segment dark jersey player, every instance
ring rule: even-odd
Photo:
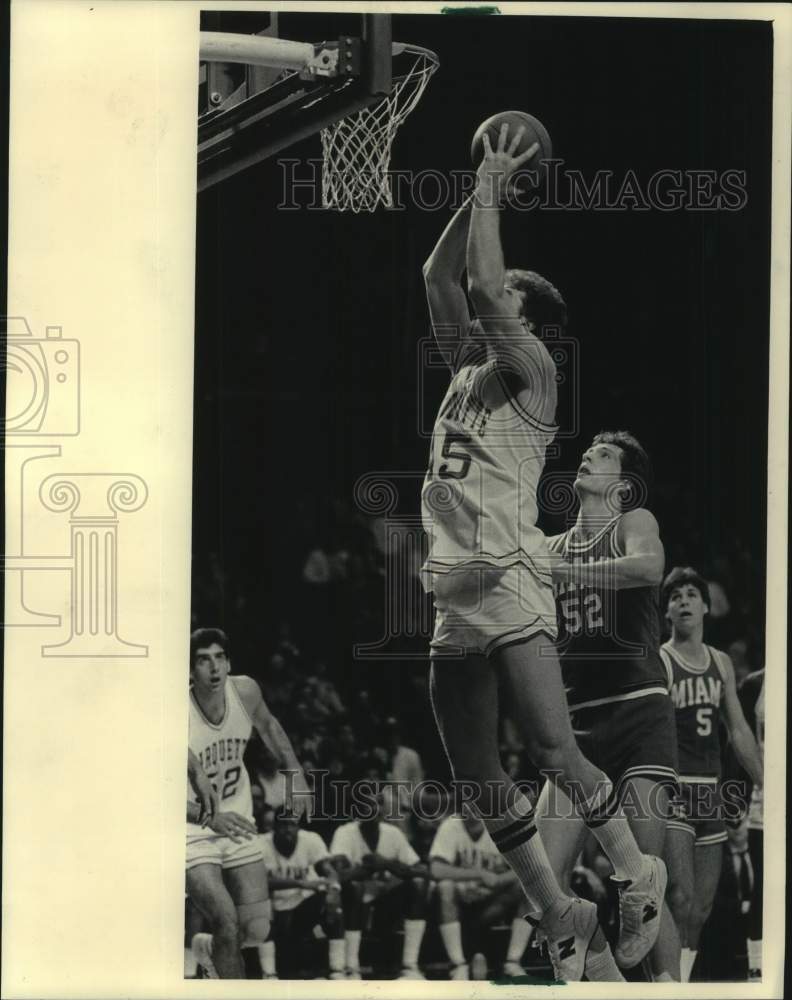
[[[663,851],[667,821],[677,779],[677,765],[673,707],[667,693],[664,667],[659,654],[659,587],[665,558],[655,517],[637,504],[651,473],[649,459],[639,442],[625,431],[599,433],[582,457],[574,485],[580,507],[573,527],[547,541],[554,558],[553,574],[559,620],[558,648],[573,728],[583,753],[611,777],[641,850],[655,855]],[[567,806],[548,784],[538,806],[539,826],[556,870],[567,884],[587,832],[581,823],[562,823],[550,816],[570,811]],[[679,980],[680,941],[670,911],[664,906],[659,936],[650,956],[651,975],[658,980]]]
[[[671,639],[660,648],[667,671],[667,683],[675,709],[679,757],[680,791],[679,815],[670,822],[665,854],[669,870],[668,900],[679,926],[682,943],[682,980],[688,982],[695,962],[701,930],[710,913],[721,871],[722,847],[727,838],[720,800],[721,752],[719,730],[721,718],[725,722],[736,758],[757,786],[762,784],[762,762],[757,743],[745,719],[738,697],[733,666],[728,655],[703,643],[704,616],[709,612],[709,589],[702,577],[692,568],[675,567],[663,584],[663,605],[671,627]]]

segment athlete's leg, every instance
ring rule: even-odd
[[[508,646],[494,652],[491,657],[504,676],[515,716],[526,740],[533,763],[559,785],[582,814],[611,861],[618,877],[637,881],[644,875],[645,861],[623,816],[609,799],[611,784],[604,772],[589,762],[581,752],[574,737],[559,663],[553,645],[545,634],[541,633],[522,643]]]
[[[687,983],[695,956],[689,944],[688,929],[692,901],[695,888],[694,883],[695,875],[694,858],[695,832],[692,826],[672,821],[666,832],[664,855],[668,870],[668,884],[666,899],[679,933],[681,949],[680,968],[681,981]]]
[[[626,816],[640,849],[645,853],[661,857],[664,852],[671,795],[668,787],[646,777],[636,777],[625,782],[620,792]],[[680,938],[676,923],[667,902],[663,902],[660,929],[656,942],[649,954],[649,963],[653,979],[670,979],[680,982]]]
[[[433,659],[431,686],[433,708],[455,780],[463,783],[472,794],[471,803],[477,807],[494,842],[519,879],[535,913],[541,914],[541,928],[547,939],[550,956],[558,979],[579,980],[583,974],[586,953],[606,948],[606,941],[598,926],[595,907],[586,901],[572,900],[560,888],[535,825],[532,805],[501,767],[497,735],[498,709],[497,678],[490,662],[480,656],[470,656],[462,660]]]
[[[360,962],[359,957],[362,933],[364,909],[363,902],[363,885],[359,882],[348,881],[342,884],[342,891],[341,896],[345,931],[344,935],[346,956],[345,963],[348,974],[353,977],[360,978]]]
[[[561,788],[547,780],[540,794],[536,810],[538,827],[555,872],[564,890],[570,892],[570,880],[575,863],[583,848],[588,832],[586,825],[576,812],[574,806]],[[598,940],[586,960],[585,971],[589,981],[615,982],[623,979],[616,965],[609,947],[605,943],[603,934],[602,943]],[[516,969],[504,969],[509,974],[516,974]],[[507,958],[508,963],[519,959]]]
[[[212,958],[219,977],[223,979],[245,979],[241,951],[242,939],[236,905],[224,882],[220,865],[201,864],[187,870],[186,881],[187,891],[191,900],[205,916],[209,923],[212,935]]]
[[[547,780],[542,789],[536,807],[536,819],[538,828],[554,871],[564,891],[570,893],[570,879],[575,863],[583,848],[588,831],[584,823],[561,788]]]
[[[749,829],[748,834],[749,853],[753,872],[753,883],[747,923],[747,940],[749,979],[761,979],[762,965],[762,935],[763,885],[763,831],[758,829]]]
[[[688,946],[694,951],[698,949],[701,932],[711,912],[721,872],[723,852],[723,842],[712,844],[697,844],[694,853],[695,877],[694,881],[695,889],[691,905],[688,926]]]
[[[436,901],[439,931],[448,957],[455,968],[466,964],[462,943],[458,883],[446,878],[436,883]]]
[[[343,912],[341,900],[341,892],[337,889],[330,889],[324,897],[322,910],[321,925],[328,939],[328,964],[331,978],[339,978],[345,969],[345,938]]]
[[[224,876],[231,895],[237,907],[244,946],[262,944],[268,937],[271,918],[271,906],[269,898],[267,869],[264,861],[256,861],[247,864],[225,869]]]
[[[533,931],[532,925],[522,917],[522,896],[512,890],[510,899],[507,895],[506,901],[509,905],[509,911],[506,916],[510,923],[510,934],[505,957],[503,971],[505,976],[518,976],[523,974],[522,961]]]
[[[498,722],[498,698],[497,679],[490,663],[484,656],[470,655],[460,660],[433,659],[430,686],[433,710],[455,781],[463,783],[470,801],[478,810],[495,842],[520,879],[526,894],[540,913],[546,913],[563,895],[553,874],[543,845],[536,832],[531,804],[502,769],[497,738]]]
[[[559,663],[554,647],[546,635],[539,634],[524,642],[497,650],[491,656],[504,676],[516,717],[522,727],[533,762],[564,790],[612,863],[617,879],[624,881],[620,893],[620,938],[615,952],[617,960],[623,967],[632,967],[644,957],[653,945],[659,932],[662,901],[666,882],[665,864],[656,857],[648,857],[641,852],[625,817],[616,800],[614,788],[606,775],[582,754],[574,738]],[[647,920],[646,913],[655,914]]]

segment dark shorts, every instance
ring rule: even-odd
[[[687,782],[681,777],[678,796],[674,800],[672,817],[668,827],[688,833],[694,837],[696,846],[705,846],[724,843],[727,839],[727,831],[723,813],[723,802],[718,781],[706,782]]]
[[[642,697],[586,708],[572,710],[570,715],[573,729],[580,749],[591,762],[605,772],[618,792],[632,778],[645,778],[667,786],[675,793],[678,780],[675,711],[670,697],[660,694],[651,694]]]
[[[324,917],[326,897],[324,893],[315,893],[303,899],[297,906],[287,910],[273,911],[272,936],[276,942],[281,942],[285,939],[301,938],[309,935],[317,924],[321,923]]]

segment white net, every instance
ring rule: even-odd
[[[414,46],[394,44],[394,55],[410,65],[393,80],[393,87],[389,95],[376,104],[339,121],[321,131],[323,154],[322,195],[324,208],[355,212],[374,211],[378,206],[393,207],[393,200],[388,173],[393,140],[398,129],[418,103],[429,80],[438,67],[438,57],[431,51]]]

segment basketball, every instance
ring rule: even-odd
[[[522,153],[535,142],[539,143],[539,151],[520,168],[520,174],[524,172],[535,173],[537,185],[548,169],[544,161],[552,157],[552,143],[548,131],[540,121],[528,113],[517,111],[505,111],[492,116],[480,124],[473,137],[471,148],[471,155],[474,166],[478,167],[483,157],[483,137],[486,131],[489,137],[490,144],[493,149],[497,148],[501,126],[507,122],[509,126],[507,142],[514,138],[516,131],[523,125],[524,131],[516,153]]]

